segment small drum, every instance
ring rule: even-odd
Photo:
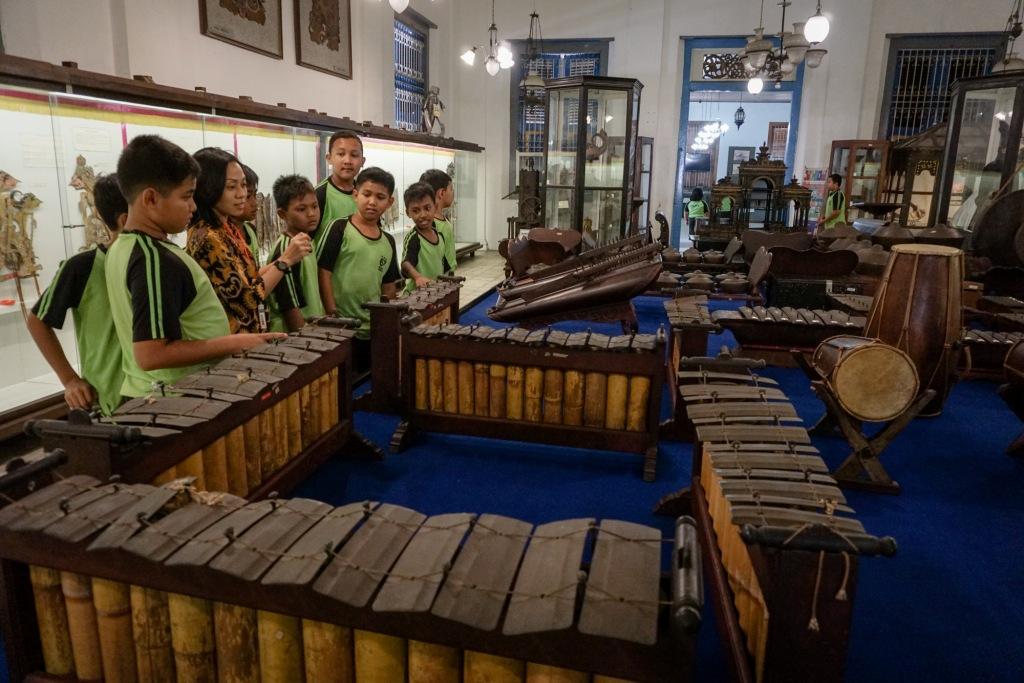
[[[903,351],[912,358],[920,379],[920,390],[934,389],[937,397],[922,411],[922,415],[938,415],[955,381],[955,371],[959,354],[959,343],[963,326],[961,305],[963,288],[964,254],[959,249],[927,244],[904,244],[894,246],[881,283],[876,292],[863,332],[866,337],[874,337]]]
[[[879,422],[894,419],[907,409],[918,394],[919,384],[918,374],[911,358],[901,350],[874,339],[854,336],[836,336],[825,340],[816,348],[811,364],[829,387],[839,403],[852,417],[865,422]]]
[[[1007,379],[1012,385],[1024,386],[1024,341],[1019,341],[1009,351],[1005,359],[1004,364]]]

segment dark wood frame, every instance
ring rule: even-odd
[[[302,29],[304,25],[301,19],[300,0],[293,0],[294,10],[294,24],[296,55],[296,64],[300,66],[314,70],[347,80],[352,80],[354,69],[352,46],[351,7],[351,0],[332,0],[344,6],[344,12],[339,6],[339,17],[345,17],[347,32],[342,34],[347,36],[347,46],[349,69],[347,74],[334,71],[302,60]]]
[[[836,140],[832,142],[827,172],[830,176],[833,172],[837,150],[844,149],[849,149],[850,153],[845,167],[841,173],[843,180],[841,188],[847,200],[847,220],[852,223],[851,210],[850,204],[857,199],[851,194],[851,188],[854,178],[854,165],[856,157],[856,150],[863,148],[881,150],[881,164],[876,179],[876,195],[873,199],[861,198],[860,201],[880,201],[887,191],[888,187],[888,163],[890,155],[890,144],[887,140],[873,139],[849,139],[845,140]],[[860,179],[867,176],[855,176]]]
[[[207,2],[216,2],[216,0],[199,0],[199,11],[200,31],[202,35],[266,56],[283,61],[284,53],[283,20],[282,0],[274,0],[277,4],[277,21],[280,29],[277,36],[280,53],[276,53],[223,36],[210,32],[208,21]]]
[[[415,404],[415,372],[406,372],[403,377],[404,417],[392,439],[392,452],[401,450],[415,431],[446,433],[583,448],[630,452],[643,456],[643,480],[649,482],[654,481],[656,474],[661,399],[665,372],[665,340],[659,336],[655,352],[643,353],[561,348],[555,354],[548,346],[527,346],[508,343],[486,343],[466,337],[447,338],[409,335],[404,345],[403,360],[404,367],[412,367],[417,357],[482,363],[643,376],[651,379],[644,431],[614,430],[599,428],[416,410]]]
[[[756,160],[756,148],[752,146],[730,146],[728,149],[728,165],[726,177],[735,178],[734,182],[738,181],[739,175],[739,169],[738,165],[742,163]],[[734,153],[743,150],[749,151],[749,155],[747,159],[740,161],[736,161]],[[734,164],[737,172],[733,173]]]

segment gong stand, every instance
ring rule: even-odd
[[[840,466],[831,473],[841,487],[895,495],[900,494],[900,486],[889,474],[880,461],[881,453],[921,412],[935,396],[935,390],[929,389],[924,392],[902,413],[889,422],[874,436],[868,437],[863,431],[863,423],[844,409],[830,387],[810,364],[801,352],[793,350],[792,354],[797,364],[811,380],[811,388],[826,407],[825,415],[808,431],[812,436],[841,436],[847,440],[853,450]]]

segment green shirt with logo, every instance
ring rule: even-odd
[[[840,190],[837,191],[828,193],[825,208],[825,216],[828,216],[837,211],[840,213],[834,218],[823,223],[826,229],[831,228],[840,223],[846,223],[846,199],[844,193]]]
[[[152,393],[154,382],[169,384],[212,363],[206,363],[180,368],[169,368],[146,371],[139,367],[133,352],[134,342],[154,340],[204,340],[229,335],[230,329],[224,309],[205,272],[184,250],[170,241],[157,239],[141,232],[124,232],[110,248],[107,256],[106,278],[111,314],[121,349],[123,380],[121,394],[128,397],[144,396]]]
[[[315,255],[310,252],[299,263],[291,267],[274,289],[269,298],[268,305],[269,329],[273,332],[288,332],[283,314],[298,307],[303,317],[307,319],[324,315],[324,307],[319,293],[318,266]],[[276,261],[287,248],[292,238],[284,233],[278,239],[271,250],[270,263]]]
[[[243,230],[246,242],[250,250],[257,267],[259,267],[263,265],[260,259],[260,255],[259,240],[258,240],[255,228],[250,222],[247,221],[243,223]]]
[[[394,238],[381,228],[379,236],[375,239],[368,238],[346,219],[339,219],[330,225],[324,236],[321,252],[317,259],[319,268],[331,271],[332,286],[338,315],[358,319],[362,323],[356,336],[361,339],[370,339],[370,313],[362,307],[364,303],[380,301],[383,283],[395,282],[401,279]]]
[[[436,242],[431,242],[428,237],[415,228],[406,241],[403,262],[408,262],[424,277],[433,280],[451,270],[446,253],[447,245],[444,236],[439,232],[435,233]],[[406,278],[405,292],[412,292],[416,287],[415,280],[411,278]]]
[[[104,415],[110,415],[121,402],[121,388],[123,380],[121,355],[114,323],[109,312],[106,275],[107,247],[100,247],[72,256],[60,265],[51,283],[32,309],[33,314],[49,327],[59,329],[63,327],[68,309],[72,312],[80,362],[80,376],[96,390],[100,408]]]
[[[692,200],[687,203],[687,213],[689,218],[695,218],[706,217],[706,210],[707,206],[704,200]]]
[[[315,192],[320,210],[321,215],[317,230],[312,234],[314,249],[318,259],[322,249],[323,240],[328,232],[328,228],[338,219],[349,218],[357,209],[353,194],[354,190],[349,191],[343,190],[335,185],[329,176],[315,188]]]

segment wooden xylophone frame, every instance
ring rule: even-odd
[[[460,312],[460,290],[465,277],[439,276],[439,281],[458,285],[439,297],[416,297],[415,306],[411,306],[408,296],[385,302],[363,304],[369,310],[373,349],[371,361],[371,391],[357,398],[355,402],[356,409],[377,412],[399,413],[402,409],[402,372],[404,359],[402,350],[410,329],[420,323],[428,324],[457,323]]]
[[[272,385],[256,399],[237,402],[215,417],[185,429],[177,434],[151,441],[132,428],[96,423],[83,411],[72,411],[67,422],[46,421],[26,424],[26,431],[40,437],[46,450],[60,449],[68,455],[68,462],[57,469],[59,475],[86,474],[102,480],[115,476],[128,483],[148,483],[263,412],[284,401],[315,379],[337,369],[337,388],[338,422],[314,440],[300,453],[286,462],[247,494],[248,499],[262,499],[273,493],[287,492],[303,481],[329,458],[343,448],[346,457],[363,456],[383,458],[382,452],[354,431],[352,416],[352,347],[349,341],[340,341],[337,348],[320,354],[314,362],[299,366],[290,376]]]
[[[29,567],[34,566],[182,595],[397,637],[563,668],[597,672],[638,681],[691,680],[703,593],[702,574],[692,519],[677,519],[670,573],[660,572],[661,539],[656,540],[658,605],[653,608],[641,600],[641,605],[657,611],[642,622],[657,621],[657,639],[651,643],[632,642],[596,633],[610,629],[621,633],[633,619],[621,619],[623,606],[616,604],[615,592],[605,596],[610,610],[594,616],[593,629],[586,633],[576,628],[580,605],[584,600],[581,585],[576,592],[572,628],[507,635],[498,630],[487,630],[425,612],[378,611],[369,607],[388,577],[375,577],[364,607],[356,607],[311,590],[315,574],[298,583],[280,582],[266,585],[257,580],[275,569],[273,561],[263,567],[254,581],[211,566],[213,555],[196,564],[166,565],[122,549],[122,545],[152,523],[147,519],[173,498],[167,486],[150,489],[100,523],[93,520],[75,541],[57,539],[40,531],[0,530],[0,628],[5,638],[10,679],[69,683],[67,678],[45,673]],[[546,527],[576,526],[600,538],[607,523],[615,544],[626,535],[651,546],[650,536],[634,536],[631,528],[655,530],[626,523],[580,519],[552,523]],[[343,507],[362,508],[363,521],[380,510],[398,526],[418,527],[427,516],[397,506],[364,502]],[[307,551],[282,573],[285,577],[304,576],[314,559],[323,571],[356,535],[350,531],[329,555]],[[594,581],[609,582],[630,593],[631,577],[614,571],[623,558],[608,547],[603,567],[594,569]],[[483,515],[515,537],[522,522],[508,518]],[[385,562],[397,563],[409,540],[382,534],[400,549]],[[89,546],[117,526],[116,541],[92,550]],[[302,535],[284,531],[267,539],[284,538],[299,547]],[[428,572],[420,579],[419,602],[433,582]],[[203,523],[215,528],[233,513],[227,511]],[[268,519],[293,501],[279,500],[263,519]],[[298,504],[332,510],[330,505],[297,498]],[[456,515],[469,521],[466,539],[471,539],[476,515]],[[236,538],[232,527],[218,551],[229,546]],[[502,599],[499,622],[507,619],[507,597]],[[523,550],[508,560],[519,568]],[[174,539],[176,549],[184,548],[185,540]],[[247,538],[243,527],[237,538]],[[542,614],[542,621],[554,615]]]
[[[643,456],[643,480],[653,482],[656,475],[661,398],[664,378],[664,331],[659,331],[654,352],[612,351],[585,349],[558,348],[545,345],[527,345],[483,342],[469,337],[434,337],[409,334],[403,356],[404,367],[412,367],[417,357],[490,364],[588,372],[645,376],[651,380],[644,429],[640,431],[612,430],[581,425],[577,426],[416,410],[414,372],[404,374],[404,417],[391,440],[392,453],[400,451],[416,431],[437,432],[601,450],[632,452]]]
[[[795,367],[790,351],[797,350],[810,355],[818,345],[827,338],[843,334],[859,334],[863,330],[865,318],[848,315],[844,312],[836,310],[806,309],[793,309],[796,320],[787,319],[782,308],[771,306],[760,312],[760,307],[746,308],[735,311],[715,311],[712,315],[715,324],[731,332],[739,344],[738,355],[761,360],[774,366]],[[800,310],[813,315],[813,319],[821,322],[807,323],[797,314]],[[836,314],[844,320],[837,321]]]

